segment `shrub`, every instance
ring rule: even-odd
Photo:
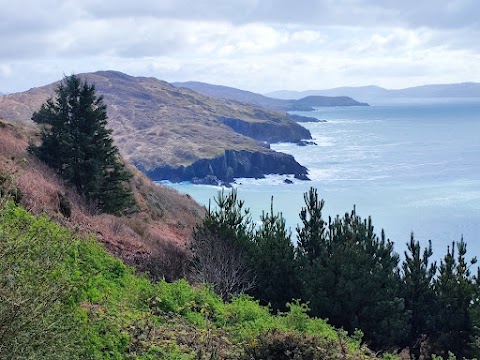
[[[311,336],[305,336],[304,334],[280,332],[276,330],[272,330],[262,334],[244,347],[244,353],[241,359],[248,360],[313,360],[346,359],[346,354],[333,340],[325,340],[319,337]]]
[[[14,206],[11,202],[4,202],[0,208],[0,359],[72,359],[81,358],[82,333],[81,314],[71,302],[76,286],[71,282],[64,262],[77,241],[70,236],[67,231],[55,225],[43,217],[36,219],[23,210]]]

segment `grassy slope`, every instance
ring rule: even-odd
[[[167,187],[154,185],[148,178],[132,167],[129,168],[135,175],[130,184],[140,211],[128,216],[118,217],[106,214],[98,214],[93,207],[87,204],[50,169],[26,152],[28,141],[34,136],[36,129],[32,126],[12,123],[0,120],[0,189],[9,189],[13,193],[22,193],[20,204],[34,214],[46,214],[56,221],[83,234],[93,234],[103,243],[108,251],[131,264],[137,263],[148,258],[161,258],[166,251],[165,247],[171,244],[183,251],[189,239],[194,226],[201,219],[204,209],[189,197]],[[70,205],[72,212],[69,218],[63,216],[60,211],[60,201],[62,197]]]
[[[239,134],[219,121],[219,117],[238,118],[243,121],[257,124],[268,123],[278,128],[280,133],[284,129],[298,129],[298,125],[287,118],[284,114],[232,101],[217,100],[206,97],[187,89],[178,89],[168,83],[152,78],[133,77],[113,71],[105,71],[80,75],[95,84],[99,95],[103,95],[108,106],[109,125],[113,130],[116,143],[124,157],[148,170],[163,165],[177,166],[188,165],[201,158],[212,158],[222,154],[225,149],[267,152],[272,151],[258,145],[250,138]],[[7,119],[29,120],[33,112],[39,109],[41,105],[53,93],[56,83],[24,92],[0,97],[0,116]]]
[[[0,293],[6,301],[0,302],[0,320],[17,331],[4,341],[19,342],[15,347],[0,347],[0,357],[11,358],[13,350],[28,355],[33,359],[42,358],[47,350],[50,359],[66,357],[72,359],[250,359],[273,347],[278,351],[302,351],[302,358],[315,359],[365,359],[375,357],[355,339],[349,338],[342,332],[335,330],[322,320],[309,318],[305,313],[306,306],[293,303],[288,313],[274,316],[264,307],[247,297],[241,297],[225,304],[206,287],[194,288],[184,281],[168,284],[163,281],[156,284],[136,275],[119,260],[110,256],[93,240],[83,240],[44,217],[36,218],[9,203],[1,201],[0,218],[1,252],[14,251],[12,258],[0,257],[0,271],[9,276],[10,282],[0,282]],[[38,300],[42,309],[35,321],[22,323],[30,314],[20,311],[28,305],[35,309]],[[3,311],[14,303],[21,304],[15,323]],[[58,289],[58,301],[52,302],[38,295],[48,294],[49,288]],[[37,282],[30,281],[32,274],[37,274],[46,263],[48,268]],[[56,253],[62,248],[61,256],[47,257]],[[47,262],[36,261],[37,257]],[[291,345],[290,349],[282,350]]]

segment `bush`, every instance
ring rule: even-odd
[[[67,231],[57,226],[43,217],[36,219],[23,210],[14,206],[12,202],[4,202],[0,209],[0,359],[71,359],[82,358],[81,352],[82,338],[81,312],[70,302],[75,290],[75,284],[71,282],[65,264],[65,260],[73,249],[77,240],[73,239]]]
[[[260,335],[257,339],[245,346],[242,359],[247,360],[311,360],[346,359],[346,351],[343,351],[339,344],[331,340],[326,340],[319,337],[307,336],[303,334],[293,333],[286,333],[273,330]]]

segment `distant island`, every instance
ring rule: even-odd
[[[386,89],[378,86],[342,87],[322,90],[290,91],[284,90],[271,92],[264,95],[266,96],[278,99],[301,99],[310,96],[347,96],[364,101],[370,101],[374,99],[403,98],[471,98],[480,97],[480,83],[470,82],[464,83],[427,85],[412,87],[401,89]]]
[[[273,110],[285,112],[292,111],[312,111],[315,107],[334,106],[368,106],[368,104],[357,101],[347,96],[339,95],[341,96],[308,96],[288,99],[284,98],[280,99],[266,96],[252,92],[238,89],[226,86],[209,84],[208,83],[189,81],[191,82],[174,82],[173,85],[180,88],[187,88],[202,94],[216,99],[231,100],[254,105]]]

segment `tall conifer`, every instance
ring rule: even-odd
[[[118,149],[113,145],[112,130],[107,128],[107,111],[102,96],[96,97],[95,86],[81,81],[75,74],[64,78],[63,82],[56,88],[56,99],[47,99],[38,112],[33,113],[32,120],[37,123],[42,125],[41,136],[42,143],[37,146],[31,145],[29,149],[48,165],[56,170],[67,182],[71,184],[90,201],[94,202],[103,211],[111,213],[117,213],[134,204],[133,195],[125,188],[124,184],[131,176],[124,168],[124,164],[120,161]]]

